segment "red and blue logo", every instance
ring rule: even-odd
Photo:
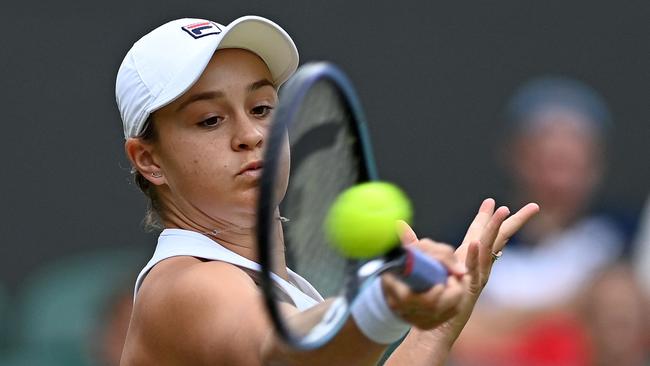
[[[207,21],[196,23],[181,27],[183,30],[196,39],[206,36],[216,34],[220,34],[221,30],[215,23]]]

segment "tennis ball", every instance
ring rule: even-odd
[[[387,182],[366,182],[349,188],[341,193],[336,199],[329,210],[324,223],[325,232],[331,244],[347,258],[361,259],[383,255],[396,245],[399,240],[396,223],[397,219],[410,222],[412,215],[411,203],[406,195],[395,185]]]

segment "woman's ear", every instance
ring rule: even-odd
[[[139,138],[128,138],[125,143],[125,152],[134,168],[146,179],[154,185],[161,185],[167,182],[160,166],[156,162],[153,155],[153,145],[144,141]]]

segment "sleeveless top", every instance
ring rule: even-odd
[[[239,267],[252,277],[255,282],[259,284],[258,277],[261,265],[227,249],[211,239],[197,232],[179,229],[165,229],[160,235],[156,249],[151,259],[137,277],[134,293],[134,300],[141,285],[148,272],[158,263],[165,259],[176,256],[190,256],[206,260],[227,262]],[[287,268],[289,279],[288,281],[273,273],[271,275],[280,297],[296,306],[298,310],[303,311],[324,300],[321,296],[309,282],[294,272]]]

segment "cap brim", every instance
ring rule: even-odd
[[[246,16],[237,19],[229,24],[217,49],[232,48],[239,48],[248,50],[260,56],[269,68],[274,83],[278,86],[285,82],[295,71],[298,65],[298,52],[294,43],[290,37],[283,29],[273,22],[267,19],[255,16]]]

